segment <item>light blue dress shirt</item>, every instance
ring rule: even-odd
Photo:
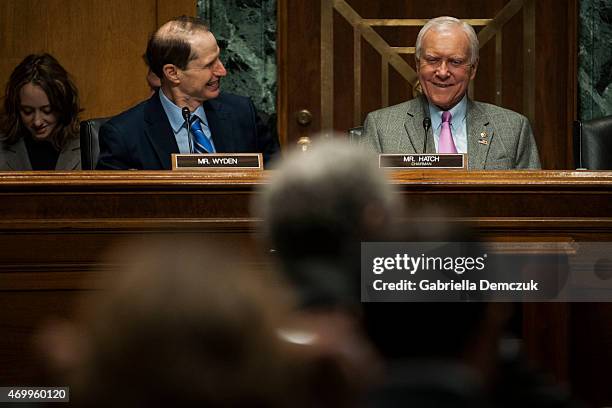
[[[458,153],[467,153],[467,127],[466,123],[467,107],[467,95],[465,95],[460,102],[451,109],[450,112],[452,116],[451,121],[451,132]],[[429,103],[429,109],[436,150],[437,153],[438,149],[438,144],[441,131],[442,119],[442,115],[443,111],[433,104]]]
[[[168,118],[178,146],[180,153],[185,154],[190,153],[187,126],[182,115],[182,107],[179,107],[172,102],[164,93],[160,88],[159,95],[162,106]],[[210,141],[213,148],[215,148],[205,112],[201,104],[192,114],[198,116],[202,123],[202,128],[205,135]],[[214,150],[216,153],[216,148]]]

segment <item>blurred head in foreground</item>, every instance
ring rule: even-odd
[[[386,238],[398,207],[395,195],[383,172],[379,169],[375,156],[338,138],[329,140],[319,138],[307,152],[295,151],[285,156],[256,202],[256,212],[263,218],[265,233],[280,259],[282,268],[301,293],[302,302],[308,305],[344,303],[359,303],[360,242],[373,241]]]
[[[244,407],[283,406],[288,394],[285,345],[276,332],[290,307],[289,295],[271,274],[236,267],[235,256],[224,256],[224,251],[209,241],[178,239],[171,240],[150,241],[124,247],[121,253],[109,259],[122,265],[111,290],[103,293],[85,313],[76,350],[82,350],[70,377],[74,402],[84,406],[145,407],[178,406]]]

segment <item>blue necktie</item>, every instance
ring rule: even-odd
[[[195,153],[203,154],[210,153],[215,153],[215,151],[210,140],[206,136],[203,131],[199,117],[194,115],[191,120],[191,130],[194,137],[194,147]]]

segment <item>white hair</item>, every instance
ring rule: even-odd
[[[418,62],[422,56],[422,41],[426,34],[431,30],[438,33],[445,33],[456,27],[460,27],[464,31],[467,36],[469,41],[470,65],[474,65],[477,61],[479,57],[479,42],[475,31],[471,25],[456,18],[448,16],[441,16],[430,20],[424,25],[417,36],[415,56]]]

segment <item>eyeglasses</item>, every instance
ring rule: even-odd
[[[434,69],[441,67],[442,63],[445,62],[448,69],[456,69],[454,70],[462,69],[466,69],[472,66],[472,64],[462,59],[456,58],[445,59],[440,57],[428,56],[420,59],[420,63],[426,66],[430,67]]]

